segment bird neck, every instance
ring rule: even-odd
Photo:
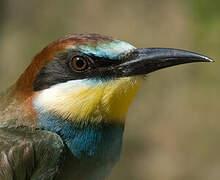
[[[0,126],[20,126],[37,127],[36,113],[32,105],[32,100],[33,96],[31,95],[27,95],[25,96],[21,94],[22,93],[16,91],[18,86],[14,85],[8,89],[0,96]]]
[[[60,117],[53,115],[49,113],[41,113],[38,118],[39,123],[39,127],[59,134],[69,149],[76,158],[81,159],[100,159],[105,161],[112,160],[114,164],[118,160],[120,155],[121,149],[124,126],[120,124],[108,124],[104,123],[96,124],[92,124],[90,123],[82,125],[74,123],[72,121],[60,119]]]

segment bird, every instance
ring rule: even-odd
[[[213,60],[203,55],[184,50],[169,48],[137,48],[127,42],[118,40],[112,37],[96,34],[71,34],[54,41],[44,48],[33,59],[31,63],[18,79],[11,87],[1,94],[0,101],[0,179],[5,180],[38,180],[67,179],[88,180],[105,179],[110,173],[115,164],[119,161],[122,146],[124,127],[128,110],[146,75],[152,72],[165,68],[186,63],[203,62],[213,62]]]

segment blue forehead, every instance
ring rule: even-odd
[[[134,49],[135,49],[135,47],[126,42],[121,41],[117,40],[114,40],[114,41],[107,43],[101,43],[96,46],[83,46],[85,45],[77,46],[77,47],[80,51],[88,55],[94,55],[94,56],[106,58],[114,60],[116,59],[120,59],[120,57]]]

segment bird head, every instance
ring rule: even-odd
[[[32,106],[33,110],[36,114],[44,112],[54,114],[64,119],[78,123],[83,123],[90,122],[94,123],[107,122],[114,122],[123,123],[125,119],[128,109],[140,86],[144,75],[160,69],[185,63],[200,62],[210,62],[212,60],[202,55],[182,50],[162,48],[144,48],[138,49],[128,43],[106,36],[95,34],[90,34],[86,35],[73,35],[62,38],[50,44],[39,53],[35,57],[30,65],[17,81],[15,89],[17,97],[31,100],[28,104]]]

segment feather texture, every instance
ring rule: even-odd
[[[135,77],[131,78],[124,78],[112,80],[107,80],[106,82],[94,80],[76,80],[63,83],[53,86],[51,88],[41,91],[38,95],[34,101],[35,108],[38,113],[47,112],[58,115],[64,119],[67,119],[76,123],[83,124],[89,122],[97,124],[106,120],[111,121],[105,123],[124,123],[125,118],[129,107],[139,88],[141,82],[141,78]]]

